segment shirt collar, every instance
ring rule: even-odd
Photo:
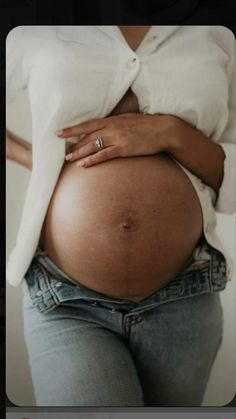
[[[154,36],[157,40],[159,44],[160,43],[166,39],[177,30],[181,26],[173,25],[169,25],[171,26],[165,25],[152,25],[148,32],[146,34],[141,43],[137,49],[137,51],[142,48],[146,41]],[[105,33],[109,36],[116,39],[120,39],[123,43],[126,43],[125,39],[122,34],[118,26],[114,25],[100,25],[95,27],[97,27],[97,28]]]

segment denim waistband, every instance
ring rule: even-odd
[[[227,281],[225,260],[222,254],[215,249],[209,246],[210,259],[207,260],[195,261],[183,271],[178,274],[162,288],[141,300],[137,302],[131,300],[115,298],[95,291],[79,283],[71,278],[56,265],[50,258],[45,251],[39,249],[33,259],[26,277],[32,298],[39,311],[46,311],[66,301],[71,301],[81,299],[96,304],[97,302],[109,308],[115,307],[119,310],[132,310],[132,312],[145,310],[160,304],[196,295],[212,292],[217,292],[225,289]],[[40,267],[44,274],[38,273]],[[37,280],[33,279],[37,276]]]

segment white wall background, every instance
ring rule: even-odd
[[[7,284],[7,394],[9,399],[15,404],[19,406],[34,406],[35,402],[33,394],[26,350],[23,338],[22,309],[21,306],[21,287],[16,288]],[[236,346],[235,307],[235,270],[233,280],[228,284],[226,289],[221,294],[221,298],[224,314],[224,332],[223,343],[219,352],[212,372],[203,404],[205,406],[223,406],[231,401],[235,393],[236,385],[235,350]],[[6,209],[6,235],[7,239],[6,256],[7,259],[14,245],[23,206],[24,198],[30,175],[30,171],[11,161],[7,161],[6,170],[6,188],[7,192]],[[31,142],[31,122],[30,111],[27,96],[23,91],[14,104],[9,106],[7,110],[7,127],[14,132]],[[235,249],[236,228],[235,216],[218,216],[218,231],[228,251],[235,261]]]

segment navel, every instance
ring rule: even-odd
[[[122,223],[122,227],[123,229],[127,229],[127,230],[131,228],[131,223],[126,221],[125,221],[123,222]]]
[[[137,220],[136,218],[132,216],[127,216],[129,217],[125,217],[121,222],[120,226],[122,231],[133,231],[137,229]]]

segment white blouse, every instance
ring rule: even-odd
[[[231,213],[236,210],[235,188],[236,172],[236,104],[235,37],[229,29],[223,26],[154,26],[149,29],[135,53],[128,45],[118,26],[18,26],[9,32],[6,42],[7,101],[11,102],[16,96],[19,90],[27,87],[32,117],[33,168],[27,191],[20,225],[15,246],[9,257],[7,268],[7,279],[14,287],[21,282],[37,249],[41,230],[48,206],[61,170],[68,146],[76,140],[72,138],[66,142],[59,140],[55,133],[59,129],[85,121],[109,115],[130,86],[137,97],[141,112],[151,114],[174,114],[200,130],[214,141],[220,143],[225,152],[224,177],[217,200],[214,191],[197,177],[181,166],[191,180],[201,202],[204,222],[204,233],[207,241],[225,255],[230,279],[232,262],[215,231],[216,219],[215,212]],[[196,248],[194,255],[195,259],[207,257],[203,248]]]

